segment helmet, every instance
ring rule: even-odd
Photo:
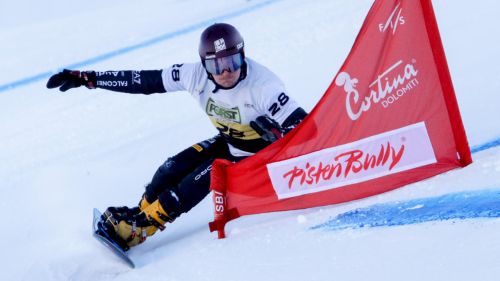
[[[208,73],[217,75],[222,74],[224,70],[235,71],[239,69],[244,63],[244,40],[236,28],[231,25],[224,23],[216,23],[205,29],[201,35],[199,47],[199,54],[203,65]]]
[[[199,52],[200,57],[202,60],[219,58],[228,56],[239,53],[244,54],[244,42],[243,38],[235,27],[229,24],[223,23],[217,23],[210,26],[204,30],[200,37]]]

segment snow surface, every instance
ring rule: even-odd
[[[83,69],[108,70],[131,69],[158,69],[172,64],[197,60],[197,41],[203,26],[215,21],[226,21],[237,26],[246,38],[248,55],[272,69],[285,81],[291,94],[309,111],[318,101],[347,55],[372,1],[290,0],[253,1],[235,0],[162,0],[134,1],[130,0],[40,1],[17,0],[0,2],[0,58],[1,64],[0,89],[0,209],[4,211],[1,239],[0,280],[242,280],[500,280],[500,218],[461,217],[392,226],[335,229],[313,227],[333,221],[359,209],[414,200],[419,203],[408,209],[421,209],[430,199],[453,194],[499,193],[500,185],[500,148],[496,146],[473,154],[474,163],[465,169],[457,170],[387,193],[350,203],[305,210],[243,217],[227,225],[229,239],[219,240],[207,228],[213,209],[209,197],[166,229],[129,253],[139,266],[132,271],[91,237],[92,207],[103,209],[111,205],[134,205],[156,169],[166,158],[193,143],[215,134],[215,130],[187,93],[145,96],[78,89],[64,93],[44,88],[49,72],[68,66]],[[498,29],[500,2],[492,0],[472,1],[433,1],[470,146],[477,147],[499,139],[500,70]],[[491,202],[490,213],[498,213],[498,206]],[[160,36],[155,44],[138,45]],[[92,59],[107,53],[107,59]]]

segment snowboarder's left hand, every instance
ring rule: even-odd
[[[281,126],[274,120],[270,118],[266,115],[258,116],[255,121],[250,121],[250,126],[265,140],[269,142],[273,142],[283,137],[283,132]]]

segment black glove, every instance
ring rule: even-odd
[[[269,142],[273,142],[283,137],[283,132],[281,126],[277,122],[265,115],[257,117],[255,121],[250,121],[250,126],[265,140]]]
[[[79,87],[83,85],[90,89],[95,88],[96,80],[96,75],[94,71],[83,71],[83,72],[64,69],[63,71],[56,74],[50,77],[48,81],[46,86],[50,89],[59,87],[59,90],[63,92],[67,91],[68,89],[75,88]]]

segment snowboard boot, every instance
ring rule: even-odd
[[[138,207],[134,208],[120,207],[118,208],[114,207],[108,208],[103,216],[103,230],[121,247],[125,250],[142,243],[146,240],[146,238],[153,235],[158,229],[163,230],[165,229],[165,223],[174,221],[165,211],[158,200],[157,200],[142,210]]]
[[[123,206],[121,207],[108,207],[105,212],[101,216],[101,220],[98,224],[98,231],[103,235],[107,237],[113,241],[125,251],[129,250],[129,247],[126,242],[122,238],[118,236],[115,230],[115,226],[119,224],[120,221],[127,220],[140,213],[139,207],[131,208]]]
[[[143,195],[138,205],[141,211],[142,211],[148,207],[148,206],[152,204],[147,200],[146,195],[147,194],[143,194]]]

